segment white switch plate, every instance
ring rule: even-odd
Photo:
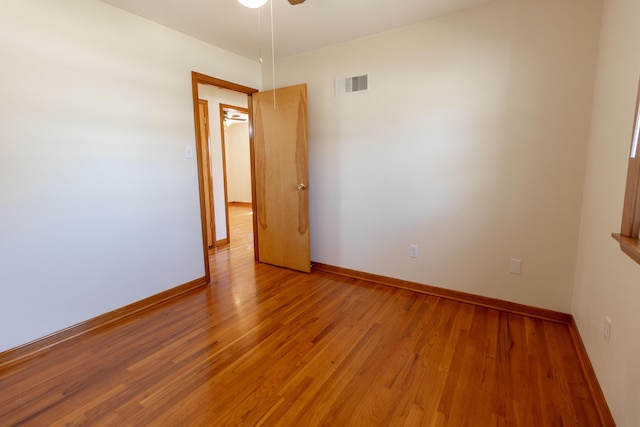
[[[521,274],[522,262],[521,260],[517,259],[511,259],[510,264],[509,272],[512,274],[516,274],[517,275]]]
[[[610,342],[611,334],[612,323],[609,317],[605,316],[604,320],[603,331],[603,337],[608,344]]]
[[[185,146],[185,157],[186,159],[190,159],[193,158],[193,151],[191,146]]]
[[[411,246],[410,244],[410,257],[413,258],[418,258],[418,245],[416,245],[412,244]]]

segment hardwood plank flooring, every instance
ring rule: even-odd
[[[62,344],[34,358],[0,371],[0,426],[89,425],[124,426],[522,426],[601,425],[566,325],[522,316],[322,272],[305,274],[253,262],[250,209],[231,205],[231,245],[211,252],[211,268],[215,283],[140,314]]]

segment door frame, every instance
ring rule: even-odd
[[[200,114],[198,117],[200,126],[204,126],[205,130],[204,135],[206,140],[202,141],[199,137],[198,143],[201,148],[203,155],[201,159],[203,168],[208,167],[210,171],[203,170],[203,174],[205,213],[205,224],[207,243],[207,248],[215,247],[216,243],[216,233],[214,215],[215,217],[215,210],[213,194],[213,181],[211,172],[210,155],[209,143],[210,133],[208,100],[198,99],[199,107],[203,105],[204,119],[204,124],[200,120]],[[210,207],[207,209],[207,202]],[[203,136],[202,132],[198,135]],[[206,156],[206,163],[204,160]]]
[[[246,94],[248,98],[249,114],[249,135],[251,170],[252,206],[253,211],[256,212],[255,181],[254,134],[253,127],[252,94],[259,90],[252,88],[192,71],[191,73],[192,87],[192,98],[195,130],[199,193],[200,199],[201,227],[203,251],[203,255],[205,267],[205,275],[207,283],[211,283],[208,249],[206,231],[206,210],[204,198],[204,172],[202,166],[202,159],[204,154],[201,148],[200,137],[201,133],[199,117],[199,101],[198,84],[210,85]],[[255,214],[253,216],[254,259],[258,261],[258,252],[257,219]]]

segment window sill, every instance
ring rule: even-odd
[[[620,243],[620,249],[637,263],[640,264],[640,240],[633,238],[624,236],[620,234],[616,233],[612,233],[612,237]]]

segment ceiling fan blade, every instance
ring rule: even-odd
[[[305,0],[288,0],[291,5],[295,5],[299,4],[304,3]]]

